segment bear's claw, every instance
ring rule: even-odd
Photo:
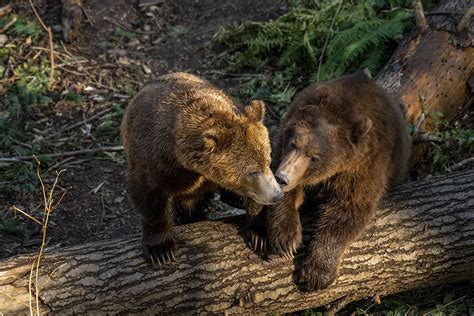
[[[173,239],[165,239],[167,240],[158,243],[152,242],[144,242],[143,247],[143,252],[145,260],[151,263],[154,268],[162,268],[166,266],[171,265],[177,261],[175,255],[176,247],[175,243]]]
[[[270,239],[270,244],[272,252],[288,259],[294,259],[294,255],[296,254],[298,249],[302,242],[301,234],[295,234],[294,236],[283,234],[278,235],[274,235],[273,239]]]
[[[251,231],[250,233],[249,231],[250,238],[249,242],[252,249],[257,252],[258,251],[262,252],[266,251],[267,247],[267,238],[257,232],[253,231]]]
[[[163,253],[156,254],[151,254],[150,253],[149,258],[154,268],[161,268],[168,265],[172,265],[178,261],[175,257],[175,256],[171,250],[168,250]]]

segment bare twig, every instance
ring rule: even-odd
[[[71,125],[65,127],[54,133],[48,135],[41,139],[38,139],[36,142],[50,139],[57,135],[75,128],[93,120],[94,120],[111,111],[111,108],[108,108],[93,115],[81,121]]]
[[[17,211],[19,212],[30,219],[41,225],[42,224],[41,221],[40,221],[34,217],[25,212],[17,207],[13,205],[11,208],[13,211]]]
[[[413,144],[416,144],[430,142],[437,142],[441,140],[436,136],[432,134],[429,132],[420,132],[415,136],[417,137],[413,137]]]
[[[473,163],[474,163],[474,157],[470,157],[470,158],[465,159],[459,162],[448,168],[447,169],[448,172],[451,172],[459,169],[466,165]]]
[[[333,32],[333,28],[336,19],[342,6],[344,0],[340,0],[340,2],[334,16],[330,26],[329,31],[327,36],[323,47],[321,53],[319,60],[318,70],[317,75],[317,81],[319,81],[320,77],[320,70],[321,72],[322,62],[324,57],[325,51],[329,42],[329,40]]]
[[[422,313],[422,315],[432,315],[436,312],[442,310],[448,306],[458,302],[461,301],[467,297],[467,295],[465,295],[444,305],[426,313]]]
[[[462,18],[461,20],[457,26],[457,30],[460,32],[465,29],[468,24],[469,23],[472,16],[474,16],[474,7],[470,7],[470,8]]]
[[[0,31],[0,33],[4,33],[5,32],[17,21],[17,17],[15,16],[13,16],[11,20],[7,23],[5,25]]]
[[[420,32],[421,33],[425,32],[429,27],[425,16],[422,3],[419,0],[414,3],[414,8],[415,14],[416,24]]]
[[[53,40],[51,28],[46,26],[41,18],[38,13],[34,5],[31,0],[29,0],[29,3],[37,19],[48,35],[50,52],[50,74],[48,90],[52,90],[54,85],[54,53]]]
[[[412,135],[413,139],[417,138],[420,131],[420,129],[425,120],[425,116],[423,112],[418,119],[418,120],[415,125],[413,129],[413,131]]]
[[[41,221],[32,216],[15,206],[11,208],[14,211],[18,211],[30,219],[42,226],[42,235],[40,247],[37,256],[32,263],[30,270],[28,288],[29,286],[29,307],[31,316],[35,315],[40,316],[39,301],[39,296],[40,288],[38,280],[39,274],[39,269],[45,245],[47,244],[46,235],[48,226],[49,216],[56,206],[57,207],[62,200],[66,192],[64,192],[57,203],[53,207],[53,195],[57,186],[57,183],[61,174],[64,170],[59,171],[56,176],[55,180],[51,189],[47,192],[42,178],[40,174],[40,162],[36,157],[32,157],[36,160],[37,166],[36,171],[38,179],[41,185],[44,206],[43,220]],[[34,289],[36,308],[33,306],[33,274],[35,271],[35,291]],[[27,304],[21,303],[25,305]]]
[[[104,147],[94,148],[77,150],[73,151],[64,152],[48,154],[44,154],[36,155],[38,159],[45,158],[68,157],[92,153],[104,152],[123,151],[123,146],[106,146]],[[35,156],[18,156],[14,157],[10,157],[0,158],[0,162],[18,162],[31,160],[35,159]]]
[[[5,15],[11,12],[12,10],[12,8],[10,4],[7,5],[0,8],[0,17]]]
[[[72,156],[67,158],[66,158],[58,162],[52,166],[47,169],[44,173],[47,174],[49,174],[50,171],[53,170],[61,165],[63,165],[69,162],[74,159],[74,156]]]

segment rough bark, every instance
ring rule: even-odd
[[[471,96],[467,83],[474,73],[474,19],[470,19],[460,33],[456,30],[463,16],[473,5],[472,1],[456,0],[444,0],[427,18],[429,28],[422,32],[419,28],[414,29],[402,42],[378,77],[377,82],[389,92],[401,98],[406,107],[408,122],[415,125],[423,113],[428,113],[421,128],[426,131],[433,131],[436,122],[439,118],[438,113],[443,115],[442,120],[451,121]],[[413,161],[418,161],[426,147],[422,145],[414,148]]]
[[[296,264],[286,259],[263,260],[245,245],[242,235],[243,230],[241,222],[201,222],[176,228],[179,241],[178,264],[172,268],[156,271],[149,268],[141,258],[138,237],[92,243],[55,250],[48,250],[40,270],[41,311],[59,313],[170,313],[232,313],[287,312],[331,304],[336,305],[346,298],[353,300],[369,296],[380,296],[404,290],[462,280],[474,280],[474,170],[470,170],[400,186],[384,200],[373,224],[345,253],[337,282],[324,291],[301,293],[292,281]],[[28,311],[28,277],[33,256],[22,256],[0,262],[0,310],[7,315]]]

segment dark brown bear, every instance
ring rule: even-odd
[[[275,205],[267,208],[266,221],[266,232],[271,248],[275,253],[290,257],[302,243],[302,229],[298,210],[302,205],[318,211],[314,224],[314,232],[306,251],[298,278],[303,288],[309,290],[325,288],[335,280],[340,259],[347,246],[357,237],[372,218],[378,203],[386,189],[401,182],[405,176],[410,145],[400,104],[392,99],[368,77],[363,72],[330,81],[311,85],[298,94],[282,121],[281,132],[276,141],[275,152],[275,163],[278,169],[275,174],[285,194],[284,198]]]
[[[264,106],[263,101],[253,101],[245,108],[208,82],[193,75],[182,73],[174,73],[162,77],[144,86],[127,108],[122,122],[121,131],[125,148],[128,155],[128,192],[133,204],[141,211],[143,253],[146,259],[156,265],[166,264],[173,260],[176,247],[173,232],[175,221],[179,215],[193,213],[203,201],[208,193],[220,186],[252,199],[261,204],[274,204],[283,194],[270,168],[271,149],[267,129],[263,126]]]

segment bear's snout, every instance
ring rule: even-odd
[[[280,171],[275,175],[277,181],[281,188],[288,185],[288,176],[284,173]]]
[[[258,176],[255,184],[256,186],[254,191],[249,195],[258,203],[264,205],[272,205],[276,203],[284,197],[284,193],[280,187],[272,172],[268,168],[267,172],[263,173]]]

